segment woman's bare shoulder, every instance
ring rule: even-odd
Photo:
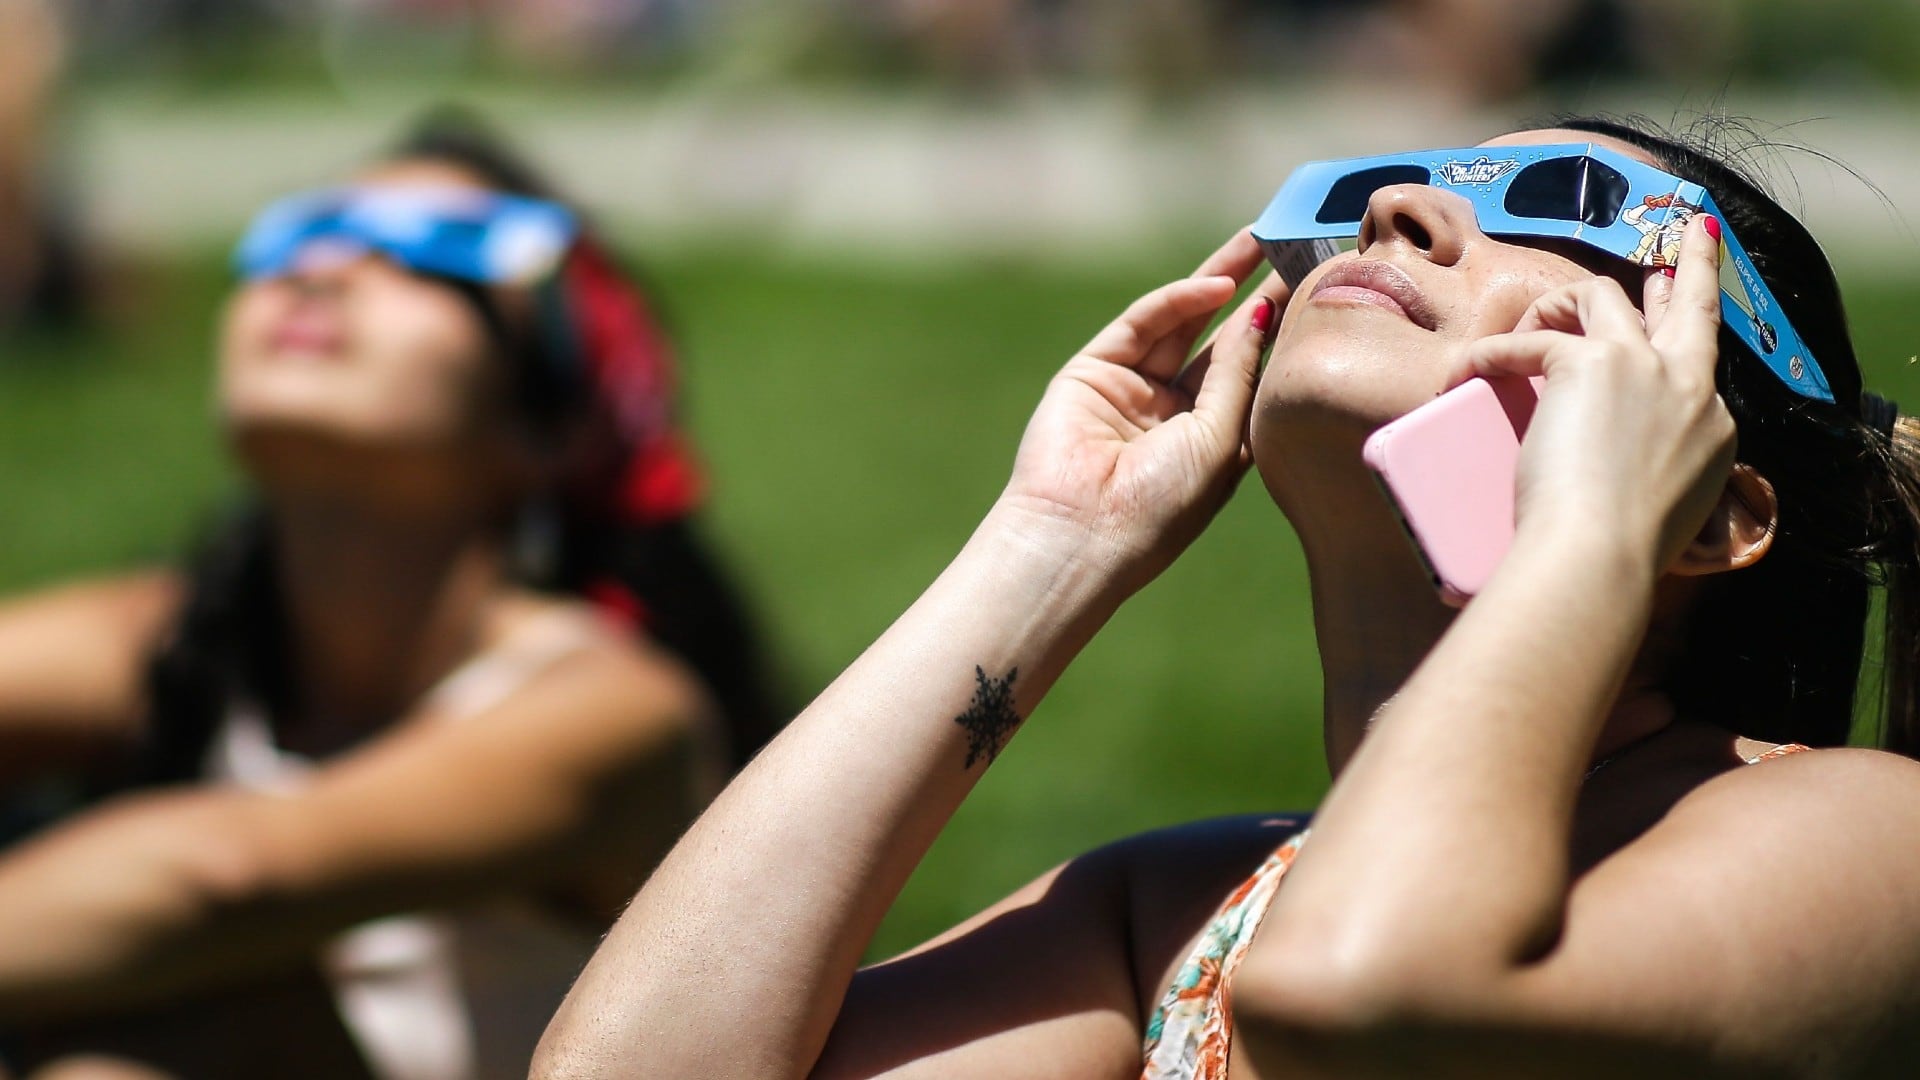
[[[1920,898],[1920,861],[1912,857],[1913,838],[1920,834],[1920,762],[1874,749],[1834,748],[1789,753],[1728,770],[1688,791],[1657,823],[1576,881],[1552,972],[1530,982],[1535,999],[1574,1015],[1629,1003],[1645,1017],[1698,1015],[1699,1002],[1712,1000],[1730,1052],[1765,1057],[1818,1046],[1830,1053],[1877,1053],[1883,1034],[1901,1033],[1888,1051],[1910,1056],[1920,1050],[1914,1020],[1920,996],[1920,922],[1912,917]],[[1858,1021],[1852,1032],[1835,1027],[1836,1016]]]
[[[1149,1007],[1157,1001],[1202,932],[1230,893],[1258,869],[1269,855],[1308,826],[1309,815],[1301,813],[1239,815],[1203,820],[1151,831],[1116,842],[1096,854],[1113,861],[1124,880],[1129,910],[1129,942],[1140,998]]]
[[[71,623],[88,625],[91,629],[113,629],[151,638],[176,615],[185,595],[184,583],[177,571],[152,569],[62,583],[0,599],[0,620],[9,625]]]
[[[1902,879],[1920,895],[1920,862],[1910,858],[1912,836],[1920,835],[1920,762],[1883,750],[1840,747],[1769,753],[1698,784],[1672,805],[1658,822],[1600,866],[1601,877],[1628,884],[1643,873],[1656,881],[1677,866],[1737,878],[1753,867],[1775,867],[1788,857],[1804,870],[1772,888],[1814,896],[1867,874],[1891,884]]]
[[[684,683],[691,676],[684,663],[642,631],[636,631],[615,621],[599,608],[581,599],[517,589],[503,591],[489,612],[485,637],[492,647],[546,649],[562,646],[569,659],[578,658],[606,679],[649,682],[658,688]]]
[[[1694,789],[1673,810],[1684,819],[1718,820],[1729,816],[1747,822],[1764,821],[1777,825],[1810,817],[1814,822],[1853,818],[1859,815],[1887,813],[1920,823],[1920,761],[1889,751],[1854,747],[1835,747],[1770,753],[1746,767],[1733,769]]]
[[[1219,873],[1235,879],[1252,873],[1266,856],[1309,825],[1310,813],[1261,813],[1226,816],[1189,822],[1135,834],[1106,846],[1102,851],[1123,862],[1131,871],[1153,878],[1139,894],[1153,893],[1153,882],[1166,883],[1170,895],[1186,891],[1167,878]]]
[[[600,610],[580,600],[517,590],[503,593],[490,610],[485,635],[488,650],[503,656],[518,653],[531,667],[519,690],[500,703],[502,707],[532,715],[553,735],[567,726],[567,717],[580,717],[583,730],[600,732],[595,738],[609,737],[622,729],[650,740],[669,733],[702,730],[711,722],[710,698],[692,669],[667,649],[607,618]]]

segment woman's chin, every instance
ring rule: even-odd
[[[1404,348],[1374,348],[1374,342],[1317,333],[1295,337],[1274,350],[1256,391],[1255,424],[1272,422],[1330,424],[1337,428],[1359,426],[1369,432],[1419,406],[1441,390],[1444,377],[1431,354],[1423,355]]]
[[[1303,497],[1312,503],[1326,493],[1354,489],[1373,493],[1374,485],[1362,458],[1363,443],[1378,428],[1432,398],[1430,394],[1410,394],[1405,380],[1387,380],[1379,371],[1322,368],[1295,368],[1277,375],[1270,369],[1261,384],[1250,419],[1249,436],[1255,464],[1269,492],[1284,511]]]
[[[1249,428],[1255,452],[1268,442],[1311,451],[1316,443],[1341,451],[1350,450],[1357,456],[1361,442],[1375,430],[1432,397],[1409,395],[1404,386],[1380,385],[1381,380],[1360,378],[1357,373],[1332,374],[1317,372],[1307,376],[1290,375],[1264,378],[1255,400]]]

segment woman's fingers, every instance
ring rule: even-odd
[[[1718,335],[1721,321],[1719,221],[1701,213],[1689,222],[1684,234],[1670,298],[1658,327],[1652,331],[1651,341],[1658,351],[1711,369],[1718,355]]]
[[[1646,319],[1617,281],[1611,278],[1593,278],[1555,289],[1537,298],[1520,319],[1515,330],[1476,341],[1462,353],[1446,385],[1450,388],[1470,378],[1503,375],[1534,376],[1546,374],[1556,347],[1581,339],[1605,340],[1624,345],[1647,341]],[[1655,288],[1651,282],[1669,280],[1660,274],[1649,277],[1649,289]],[[1664,315],[1664,299],[1658,310]]]
[[[1231,452],[1240,448],[1259,376],[1260,359],[1278,324],[1282,301],[1263,292],[1227,320],[1210,348],[1181,375],[1182,381],[1196,380],[1193,415],[1210,434],[1218,450]]]
[[[1231,277],[1215,275],[1182,279],[1158,288],[1135,301],[1117,318],[1092,339],[1083,351],[1085,355],[1129,367],[1139,367],[1154,347],[1189,321],[1208,318],[1233,296],[1240,283]]]
[[[1673,276],[1671,268],[1658,268],[1645,271],[1642,287],[1642,307],[1647,335],[1652,335],[1664,318],[1665,313],[1671,302],[1673,287]]]
[[[1590,336],[1623,334],[1645,336],[1643,317],[1618,281],[1604,277],[1595,277],[1554,289],[1536,298],[1514,328],[1517,333],[1546,330]]]
[[[1277,273],[1269,273],[1266,278],[1229,318],[1222,321],[1199,350],[1173,380],[1174,387],[1191,400],[1196,397],[1210,367],[1213,350],[1219,335],[1237,320],[1250,315],[1255,305],[1264,297],[1271,299],[1276,306],[1273,324],[1277,327],[1279,315],[1285,311],[1290,297],[1290,290]]]
[[[1532,330],[1495,335],[1475,342],[1465,350],[1448,383],[1449,389],[1475,377],[1487,378],[1508,376],[1529,377],[1546,375],[1551,356],[1556,349],[1578,341],[1579,336],[1556,330]]]
[[[1243,281],[1248,277],[1262,264],[1263,256],[1258,243],[1253,237],[1249,227],[1239,230],[1220,247],[1199,264],[1191,276],[1200,277],[1223,275]]]
[[[1195,343],[1216,312],[1210,311],[1191,318],[1151,346],[1137,367],[1146,376],[1161,381],[1171,381],[1187,361]],[[1264,262],[1263,254],[1249,229],[1242,229],[1204,260],[1190,276],[1194,278],[1220,276],[1232,278],[1237,285],[1247,280]]]

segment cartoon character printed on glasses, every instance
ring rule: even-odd
[[[1621,216],[1621,220],[1639,230],[1644,236],[1631,255],[1631,260],[1645,267],[1659,268],[1677,265],[1682,236],[1691,217],[1703,208],[1671,193],[1645,196],[1641,205],[1630,207]],[[1652,211],[1661,209],[1669,211],[1661,221],[1648,222],[1645,217]]]
[[[1640,265],[1652,268],[1670,267],[1677,264],[1682,236],[1690,219],[1703,208],[1671,193],[1645,196],[1641,204],[1627,209],[1621,216],[1621,220],[1639,230],[1644,235],[1629,258]],[[1732,285],[1723,273],[1723,286],[1726,292],[1745,313],[1766,353],[1771,353],[1777,344],[1777,333],[1767,321],[1759,317],[1747,292],[1744,281],[1738,274],[1731,275],[1740,285]],[[1653,223],[1646,220],[1649,213],[1661,209],[1669,211],[1662,220]]]

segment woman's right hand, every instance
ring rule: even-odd
[[[1545,376],[1540,402],[1522,447],[1516,481],[1517,533],[1623,542],[1654,577],[1668,570],[1699,531],[1726,487],[1735,452],[1735,425],[1715,386],[1721,316],[1718,223],[1702,214],[1688,225],[1670,288],[1658,288],[1659,276],[1650,276],[1644,317],[1613,278],[1594,278],[1545,293],[1534,302],[1513,332],[1479,340],[1463,357],[1458,376]]]
[[[1140,297],[1056,374],[1025,431],[1000,508],[1069,526],[1062,534],[1134,589],[1153,579],[1194,539],[1216,513],[1250,463],[1244,435],[1262,352],[1287,298],[1285,287],[1274,277],[1220,328],[1215,340],[1189,363],[1188,354],[1205,325],[1261,262],[1261,252],[1249,232],[1242,230],[1186,277]]]

